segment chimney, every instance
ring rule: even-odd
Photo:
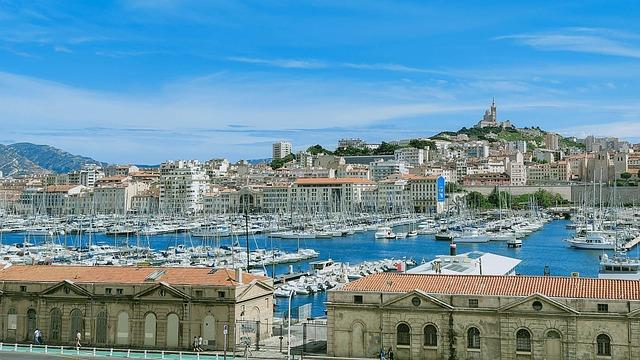
[[[452,256],[456,256],[457,251],[457,247],[456,243],[452,241],[450,244],[450,255]]]
[[[235,269],[236,275],[236,280],[239,284],[243,284],[243,273],[242,268],[237,268]]]

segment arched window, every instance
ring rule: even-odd
[[[516,351],[523,352],[531,352],[531,335],[529,331],[525,329],[521,329],[517,331],[516,336]]]
[[[410,345],[410,328],[407,324],[403,323],[402,323],[397,326],[397,345]]]
[[[58,342],[61,340],[62,318],[62,314],[61,309],[55,308],[50,311],[50,318],[49,337],[51,341]]]
[[[97,314],[96,320],[96,342],[100,344],[107,343],[107,329],[108,325],[107,320],[107,315],[106,311],[102,311]]]
[[[71,321],[70,322],[70,339],[75,341],[77,332],[84,334],[84,321],[82,311],[79,309],[75,309],[71,311],[70,316]]]
[[[33,335],[37,326],[36,310],[34,309],[29,309],[27,312],[27,339],[32,340],[34,340]]]
[[[428,346],[433,347],[437,346],[438,340],[437,328],[433,325],[426,325],[424,329],[424,346]]]
[[[468,339],[467,347],[471,349],[480,349],[480,332],[477,328],[473,327],[472,327],[468,329],[467,334],[467,341]]]
[[[596,339],[597,343],[597,355],[600,356],[611,356],[611,341],[609,336],[605,334],[599,334]]]

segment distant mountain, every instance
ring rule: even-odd
[[[4,161],[0,166],[10,161],[17,163],[11,166],[6,166],[6,168],[12,167],[13,171],[18,174],[28,174],[48,172],[65,173],[80,169],[84,164],[95,164],[106,167],[107,163],[101,162],[91,158],[72,154],[57,148],[47,145],[40,145],[29,143],[17,143],[9,145],[0,145],[0,161]],[[10,172],[5,169],[1,169],[6,174]]]

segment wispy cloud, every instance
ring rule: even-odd
[[[436,74],[445,75],[450,74],[444,71],[435,70],[413,67],[401,64],[387,63],[362,63],[340,62],[323,61],[312,59],[269,59],[250,57],[227,57],[226,59],[230,61],[251,64],[264,65],[274,67],[289,69],[350,69],[394,72]]]
[[[267,59],[248,57],[229,57],[226,59],[235,62],[264,65],[281,68],[294,69],[316,69],[329,67],[326,63],[314,60],[285,59]]]
[[[536,49],[548,51],[565,51],[586,53],[633,58],[640,58],[640,44],[630,43],[629,40],[637,40],[638,36],[634,34],[607,29],[591,28],[570,28],[562,31],[543,33],[518,34],[495,37],[494,40],[513,40],[518,43],[532,47]]]
[[[55,52],[64,53],[72,53],[73,51],[68,48],[64,46],[54,46],[54,50]]]
[[[635,120],[628,121],[606,122],[596,124],[580,125],[569,128],[563,128],[555,129],[559,132],[568,135],[583,137],[590,135],[618,137],[625,139],[637,140],[640,139],[640,116],[637,116]]]

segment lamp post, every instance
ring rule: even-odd
[[[289,290],[289,294],[288,311],[288,334],[287,339],[288,337],[287,350],[287,359],[289,360],[291,355],[291,305],[292,297],[294,292],[293,290]]]

